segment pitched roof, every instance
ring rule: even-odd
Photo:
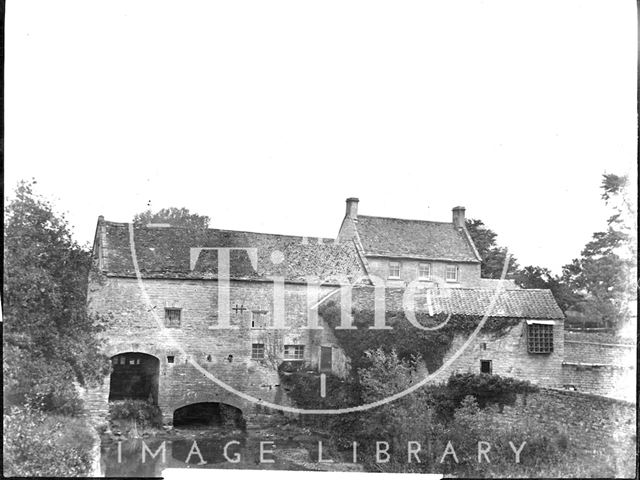
[[[476,288],[434,288],[419,291],[414,294],[415,308],[416,313],[422,312],[430,315],[443,314],[478,316],[502,317],[507,318],[540,319],[564,319],[564,314],[558,306],[550,290],[538,289],[525,289],[503,290]],[[374,295],[373,288],[360,287],[353,289],[353,304],[355,308],[366,310],[373,310]],[[403,310],[403,296],[406,290],[402,288],[385,289],[385,312],[399,312]],[[495,296],[495,304],[491,306]]]
[[[366,255],[399,256],[471,262],[480,262],[465,231],[457,228],[452,223],[402,219],[359,215],[355,221],[358,235]]]
[[[365,272],[353,241],[336,244],[333,240],[214,229],[196,230],[179,227],[135,226],[130,230],[129,224],[110,222],[100,220],[96,239],[103,258],[103,271],[108,275],[136,277],[131,246],[133,242],[138,269],[144,278],[218,278],[218,252],[207,248],[251,248],[257,251],[257,263],[254,268],[249,252],[241,250],[231,250],[230,255],[230,279],[266,279],[270,276],[283,276],[287,282],[302,282],[305,276],[316,276],[323,280],[328,280],[344,274],[351,281]],[[199,252],[192,249],[206,248]]]

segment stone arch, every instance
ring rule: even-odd
[[[187,404],[172,411],[172,423],[174,427],[189,426],[223,426],[239,428],[244,428],[246,424],[244,419],[242,410],[234,406],[220,402],[197,402]]]
[[[109,393],[108,400],[112,401],[129,399],[144,400],[154,404],[158,404],[159,391],[160,361],[156,356],[140,352],[123,352],[111,356],[112,369],[109,378]]]

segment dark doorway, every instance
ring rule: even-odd
[[[159,365],[159,360],[154,356],[141,353],[130,352],[117,355],[111,358],[112,366],[112,371],[110,379],[109,401],[131,399],[145,400],[157,405],[158,397]]]
[[[173,427],[197,427],[228,426],[242,428],[244,427],[244,422],[241,410],[232,406],[226,404],[213,402],[202,402],[184,406],[175,410],[173,416]]]
[[[492,373],[492,361],[490,360],[481,360],[480,363],[480,369],[481,373],[493,374]]]
[[[322,346],[320,352],[320,369],[323,371],[331,371],[332,367],[332,347],[326,347]]]

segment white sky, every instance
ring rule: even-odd
[[[115,221],[128,221],[140,210],[176,206],[211,216],[215,228],[334,237],[343,218],[345,197],[358,195],[362,214],[449,221],[453,205],[467,206],[467,216],[482,219],[523,264],[547,266],[556,272],[578,254],[593,232],[604,228],[607,215],[599,191],[602,172],[636,173],[636,4],[631,1],[556,0],[320,1],[86,1],[23,0],[6,5],[6,189],[9,194],[19,179],[37,177],[39,189],[69,216],[80,242],[91,242],[98,214]]]

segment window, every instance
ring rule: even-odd
[[[252,310],[251,328],[263,328],[267,327],[267,310]]]
[[[165,308],[165,326],[168,328],[179,328],[181,323],[181,310],[174,308]]]
[[[394,261],[390,261],[389,264],[389,278],[399,278],[400,276],[400,262]]]
[[[174,363],[175,357],[172,355],[168,356],[167,357],[167,363],[171,364]]]
[[[458,280],[458,266],[456,265],[446,265],[445,270],[445,280],[448,282],[457,282]]]
[[[492,374],[492,361],[490,360],[480,360],[480,371],[481,373]]]
[[[284,360],[304,360],[304,345],[284,345]]]
[[[427,280],[431,278],[431,264],[429,263],[420,263],[419,266],[419,278],[425,280]]]
[[[252,344],[251,358],[254,359],[263,359],[264,357],[264,344]]]
[[[528,353],[549,353],[553,352],[553,324],[531,323],[528,326]]]

